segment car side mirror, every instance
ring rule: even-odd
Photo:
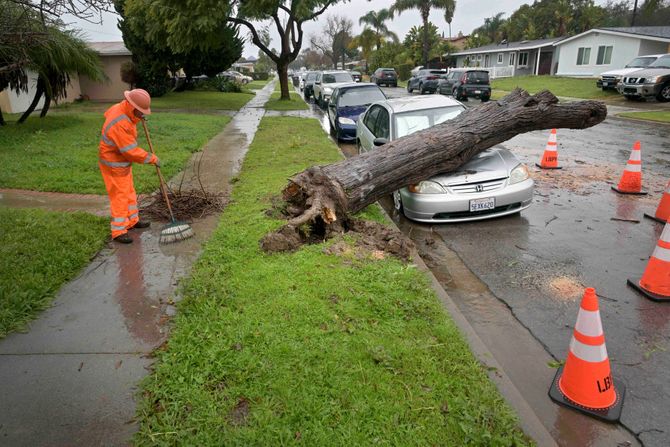
[[[317,85],[320,85],[322,83],[319,81],[315,81],[316,86]]]
[[[388,143],[388,140],[385,138],[375,138],[373,142],[374,146],[382,146]]]
[[[331,102],[329,102],[328,105],[329,107],[334,108],[335,108],[335,104]]]

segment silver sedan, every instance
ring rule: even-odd
[[[532,201],[534,183],[530,176],[528,168],[509,151],[501,147],[494,147],[482,152],[460,167],[458,171],[438,175],[396,191],[393,195],[395,208],[412,220],[431,223],[445,223],[478,220],[517,213],[529,207]],[[466,108],[459,102],[443,96],[431,95],[424,97],[408,97],[380,101],[371,105],[357,121],[357,143],[360,151],[367,151],[391,141],[456,117]]]

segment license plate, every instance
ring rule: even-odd
[[[482,199],[474,199],[469,201],[470,208],[470,212],[473,212],[485,210],[491,210],[495,208],[495,198],[486,198]]]
[[[604,86],[608,86],[610,84],[607,82],[602,82],[603,87]]]
[[[480,94],[481,92],[481,90],[475,90],[474,93],[476,94]]]

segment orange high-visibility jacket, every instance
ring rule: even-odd
[[[102,128],[99,149],[99,160],[101,164],[111,167],[129,167],[132,162],[148,164],[149,163],[156,163],[157,157],[140,148],[137,143],[137,132],[136,125],[140,119],[136,117],[133,113],[134,108],[124,99],[123,101],[109,108],[105,113],[105,122]]]

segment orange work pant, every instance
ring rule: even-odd
[[[123,235],[139,221],[137,201],[137,198],[133,183],[132,167],[111,167],[100,164],[99,165],[110,201],[111,215],[111,233],[113,238]]]

